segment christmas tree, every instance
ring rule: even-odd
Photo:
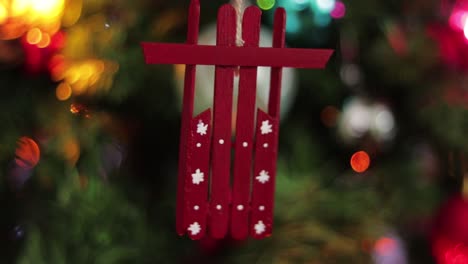
[[[146,65],[140,43],[144,41],[183,43],[186,37],[189,1],[162,1],[0,0],[0,153],[1,241],[1,263],[376,263],[468,263],[468,202],[464,199],[468,193],[468,138],[468,77],[468,1],[421,1],[259,0],[254,3],[243,2],[240,9],[252,3],[263,10],[260,46],[271,46],[274,12],[279,6],[287,10],[286,43],[289,48],[333,48],[335,52],[324,70],[285,69],[283,73],[282,109],[276,182],[273,236],[260,240],[212,239],[208,236],[197,242],[177,235],[175,227],[178,151],[184,66]],[[213,100],[214,67],[198,66],[195,101],[196,114],[210,106]],[[217,9],[226,2],[209,3],[201,1],[200,44],[214,44]],[[268,104],[269,71],[260,67],[258,74],[257,106],[264,109]]]

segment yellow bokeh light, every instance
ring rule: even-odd
[[[95,70],[93,66],[93,64],[89,63],[84,63],[80,68],[80,75],[82,79],[88,79],[94,74]]]
[[[88,83],[87,80],[80,79],[72,85],[73,93],[77,95],[80,95],[86,92],[88,87]]]
[[[43,32],[42,37],[39,43],[37,43],[37,46],[40,48],[44,48],[48,46],[49,46],[49,45],[51,41],[50,35],[46,33],[44,33]]]
[[[33,45],[37,44],[41,41],[42,37],[42,33],[38,28],[34,28],[30,30],[29,30],[26,36],[26,39],[29,44]]]
[[[8,13],[6,7],[0,3],[0,24],[4,23],[8,18]]]
[[[45,0],[37,1],[39,0],[34,0],[30,2],[32,11],[36,12],[37,14],[48,18],[55,17],[61,14],[63,10],[64,6],[64,0]]]
[[[26,13],[31,6],[31,0],[14,0],[11,4],[10,9],[11,11],[11,15],[14,17],[20,16]],[[36,1],[39,2],[41,1]]]
[[[78,142],[74,139],[69,139],[65,142],[64,146],[63,153],[66,159],[67,160],[73,165],[76,163],[80,155],[80,147]]]
[[[69,27],[74,25],[78,20],[81,15],[82,9],[82,0],[76,0],[72,1],[67,1],[67,5],[63,15],[62,22],[64,27]]]
[[[62,82],[61,85],[60,83],[56,89],[56,96],[58,100],[63,101],[64,101],[70,98],[72,93],[72,90],[69,84]]]

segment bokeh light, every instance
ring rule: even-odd
[[[465,20],[464,29],[464,35],[467,40],[468,40],[468,20]]]
[[[317,26],[321,27],[325,27],[329,25],[331,22],[331,16],[330,18],[329,14],[319,14],[321,13],[314,15],[314,22]]]
[[[328,14],[334,9],[335,5],[335,0],[316,0],[315,2],[317,9],[319,12]]]
[[[335,5],[334,9],[330,12],[330,16],[335,19],[339,19],[343,18],[346,14],[346,7],[344,3],[340,1],[337,1],[335,4]]]
[[[370,158],[368,154],[364,151],[358,151],[352,155],[350,163],[352,168],[355,172],[361,173],[366,171],[369,168],[370,164]]]
[[[393,113],[389,110],[387,106],[382,104],[377,104],[379,105],[374,106],[374,118],[372,126],[372,130],[377,138],[383,140],[388,140],[393,138],[395,134],[395,119]]]
[[[80,146],[77,140],[73,138],[68,138],[63,145],[63,153],[65,158],[71,165],[75,165],[79,158],[80,154]]]
[[[29,44],[33,45],[37,44],[41,41],[42,37],[42,33],[39,28],[34,28],[30,30],[29,30],[26,36],[26,40]]]
[[[60,15],[63,10],[64,6],[64,0],[40,0],[42,1],[34,0],[30,0],[29,2],[31,9],[39,15],[46,17],[55,17],[59,15]]]
[[[44,33],[43,32],[42,37],[39,43],[37,43],[37,46],[40,48],[45,48],[49,46],[51,42],[50,35],[46,33]]]
[[[27,12],[29,8],[30,0],[13,0],[10,7],[11,13],[12,16],[15,17],[21,16]]]
[[[275,0],[257,0],[257,4],[260,8],[264,10],[268,10],[274,7],[275,3]]]
[[[449,22],[449,23],[452,28],[452,29],[459,30],[463,30],[466,24],[466,21],[468,16],[468,12],[464,10],[456,10],[450,15]]]
[[[285,1],[284,5],[282,2],[282,6],[283,4],[288,11],[290,9],[296,11],[301,11],[306,9],[309,5],[309,0],[293,0],[289,1]]]
[[[31,169],[36,166],[40,159],[40,149],[37,143],[32,139],[28,137],[21,137],[17,142],[17,147],[15,153],[15,161],[16,165],[22,168],[27,169]]]
[[[377,240],[374,246],[374,249],[378,254],[383,255],[387,255],[391,252],[395,250],[396,246],[396,241],[393,239],[388,237],[384,237]]]
[[[297,33],[301,28],[301,22],[298,15],[295,13],[288,13],[288,18],[286,22],[286,31],[289,33]]]
[[[69,84],[63,82],[59,84],[56,89],[56,96],[58,100],[63,101],[64,101],[70,98],[72,94],[72,90]]]
[[[0,24],[4,23],[8,18],[8,13],[6,8],[0,1]]]

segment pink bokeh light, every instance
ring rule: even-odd
[[[346,13],[346,7],[344,3],[340,1],[337,1],[333,10],[331,11],[330,16],[335,19],[340,19],[344,17]]]

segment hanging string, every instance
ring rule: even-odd
[[[242,37],[242,20],[244,8],[244,0],[232,0],[232,4],[235,9],[237,13],[237,21],[236,40],[236,45],[238,46],[242,46],[244,45],[244,41]]]

